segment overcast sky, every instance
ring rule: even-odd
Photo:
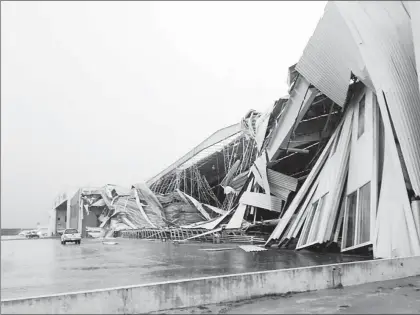
[[[286,80],[288,67],[298,61],[323,12],[326,2],[142,2],[52,2],[1,2],[1,228],[35,227],[37,222],[47,226],[49,210],[56,195],[64,190],[87,185],[100,186],[108,183],[128,186],[148,179],[176,160],[218,129],[238,122],[249,109],[265,110],[277,99],[287,94]]]

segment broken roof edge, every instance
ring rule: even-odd
[[[220,129],[212,134],[203,141],[202,142],[176,161],[153,177],[146,181],[146,184],[149,186],[156,182],[160,178],[166,175],[175,169],[189,160],[202,151],[240,132],[241,132],[241,127],[240,123],[236,123],[236,124]]]
[[[208,161],[216,154],[221,152],[226,148],[232,145],[241,138],[242,134],[238,132],[235,134],[216,143],[202,150],[186,161],[177,167],[177,169],[184,170],[196,165],[199,167],[204,164]]]

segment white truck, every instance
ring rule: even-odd
[[[80,244],[81,242],[81,233],[78,232],[77,229],[71,228],[70,229],[66,229],[61,236],[61,244],[64,245],[69,242],[73,242],[76,244]]]

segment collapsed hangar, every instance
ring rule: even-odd
[[[344,252],[369,246],[375,257],[390,257],[420,254],[420,197],[420,102],[418,70],[420,49],[420,9],[418,3],[406,2],[329,2],[322,17],[297,64],[289,69],[290,96],[285,100],[279,100],[270,112],[261,115],[269,118],[256,124],[256,134],[264,135],[256,140],[259,149],[244,188],[237,196],[238,204],[226,228],[239,227],[239,222],[251,213],[263,208],[279,213],[279,222],[266,243],[282,246],[296,240],[296,249],[336,245]],[[330,105],[310,117],[318,98]],[[305,139],[307,143],[299,143],[299,136]],[[275,176],[280,182],[277,191]],[[269,119],[275,120],[269,128]],[[296,179],[295,187],[289,185]],[[285,204],[277,201],[283,197]]]
[[[150,227],[189,228],[192,221],[179,223],[167,219],[168,209],[175,200],[184,204],[175,211],[184,214],[186,205],[196,214],[194,228],[200,225],[213,233],[223,230],[245,230],[269,220],[274,226],[266,240],[266,245],[303,249],[319,248],[343,251],[369,250],[377,258],[420,255],[420,100],[418,71],[420,50],[420,4],[409,2],[329,2],[322,17],[297,64],[289,68],[289,96],[280,99],[265,113],[249,111],[239,124],[220,130],[172,165],[148,181],[147,186],[139,189],[133,184],[134,195],[116,196],[116,200],[127,200],[118,212],[115,206],[111,216],[117,213],[126,219],[128,199],[135,200],[132,212],[143,217]],[[133,218],[125,229],[143,228],[147,225],[133,224]],[[162,218],[160,226],[150,220],[152,214]]]

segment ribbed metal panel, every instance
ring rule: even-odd
[[[298,181],[296,178],[289,176],[283,174],[272,170],[271,169],[267,169],[268,180],[271,184],[287,189],[291,191],[295,191],[297,187]]]
[[[402,152],[412,185],[416,195],[420,195],[420,99],[418,79],[415,62],[414,47],[411,34],[411,21],[402,3],[393,1],[369,2],[334,2],[349,27],[355,41],[362,41],[359,46],[360,52],[368,70],[378,95],[384,93],[390,114],[397,137],[400,143]]]
[[[256,252],[264,251],[268,250],[264,248],[259,246],[253,245],[240,245],[242,246],[237,246],[242,249],[246,252]]]
[[[270,160],[275,159],[279,152],[279,148],[287,142],[290,138],[291,132],[295,125],[295,123],[300,121],[314,100],[318,91],[314,88],[310,88],[310,83],[302,76],[298,76],[291,94],[284,107],[277,122],[276,126],[273,130],[267,147],[268,159]]]
[[[405,7],[408,11],[409,14],[411,18],[411,25],[413,41],[416,62],[417,74],[417,76],[420,72],[420,3],[416,1],[410,1],[408,4],[407,1],[404,1]],[[420,86],[420,76],[418,76],[419,88]]]
[[[231,187],[236,190],[240,190],[245,184],[248,178],[249,171],[248,173],[248,171],[238,174],[230,183],[230,187]]]
[[[244,192],[240,200],[241,203],[252,206],[269,210],[273,211],[280,212],[282,208],[282,199],[277,197],[259,193],[251,192]]]
[[[381,185],[378,203],[376,223],[376,241],[374,253],[374,258],[385,258],[415,256],[420,254],[420,240],[418,237],[412,212],[404,181],[403,171],[399,160],[398,151],[394,138],[391,124],[391,120],[384,100],[378,97],[378,102],[383,120],[384,132],[384,162],[382,170]]]
[[[291,191],[285,188],[278,186],[275,184],[270,183],[270,192],[274,195],[284,200],[288,200],[287,199]]]
[[[329,3],[326,7],[324,15],[318,24],[313,34],[304,50],[303,54],[296,66],[296,70],[302,75],[319,90],[326,95],[338,105],[343,106],[345,102],[347,94],[352,70],[357,75],[361,70],[362,65],[359,53],[354,41],[350,40],[351,37],[347,26],[338,13],[334,5]]]

